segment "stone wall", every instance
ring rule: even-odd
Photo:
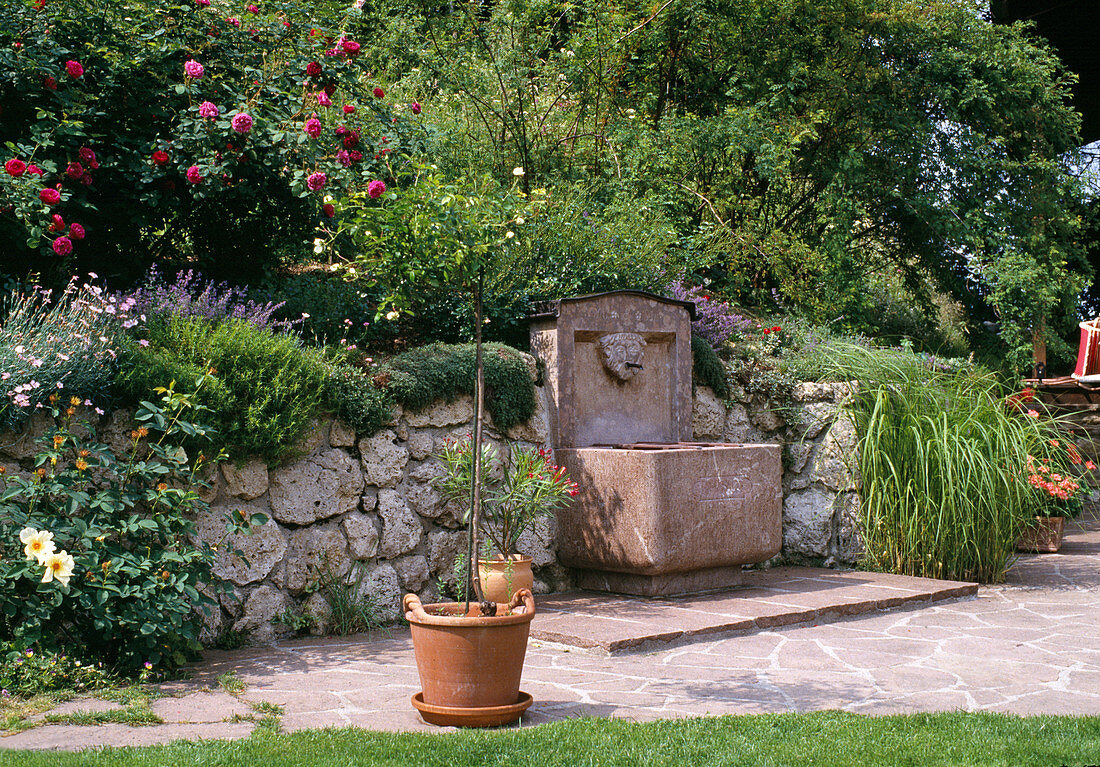
[[[360,595],[373,599],[384,620],[399,616],[401,595],[412,590],[425,602],[437,600],[442,582],[449,580],[466,536],[458,525],[459,508],[443,502],[428,482],[444,470],[437,457],[445,439],[462,439],[472,430],[472,400],[467,396],[449,403],[440,402],[421,412],[396,412],[382,432],[361,438],[337,420],[316,423],[297,460],[272,470],[259,461],[222,465],[207,496],[213,513],[198,521],[198,536],[220,548],[215,571],[233,584],[233,594],[221,597],[222,612],[209,621],[204,635],[209,641],[229,627],[261,642],[290,631],[274,618],[287,611],[311,616],[316,634],[328,632],[329,605],[313,588],[319,573],[326,570],[341,578],[351,577]],[[851,520],[859,505],[850,471],[853,430],[848,420],[836,418],[838,404],[847,391],[845,385],[803,384],[796,392],[797,417],[782,419],[762,401],[740,392],[727,407],[705,386],[695,390],[692,430],[696,441],[785,443],[783,551],[777,561],[843,564],[852,562],[859,551]],[[537,593],[569,588],[569,573],[555,562],[553,520],[544,520],[520,539],[519,549],[534,559]],[[510,443],[547,447],[549,432],[545,390],[539,388],[537,414],[504,434],[489,424],[486,435],[503,453]],[[37,417],[23,435],[0,435],[0,462],[12,471],[29,470],[34,437],[45,429],[46,422]],[[223,542],[221,517],[234,509],[267,515],[269,521],[250,536],[234,536]],[[132,415],[121,410],[101,420],[100,437],[118,451],[128,450]]]

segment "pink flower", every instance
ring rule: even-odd
[[[208,118],[217,118],[220,113],[218,107],[210,101],[203,101],[199,107],[199,112],[200,116]]]
[[[205,70],[202,64],[192,59],[185,62],[184,67],[185,75],[193,79],[201,79],[204,75]]]
[[[316,191],[324,187],[327,182],[327,177],[325,173],[321,172],[316,172],[309,175],[306,182],[307,188],[313,191]]]
[[[373,95],[377,98],[384,98],[384,92],[381,87],[376,86],[372,91]]]
[[[314,116],[305,121],[304,130],[306,134],[315,139],[319,137],[322,131],[321,122]]]
[[[328,107],[332,105],[331,99],[327,93],[322,91],[317,94],[317,99],[320,106]]]
[[[361,45],[357,42],[349,40],[344,40],[341,44],[344,53],[350,56],[357,55],[360,50]]]
[[[76,180],[82,177],[84,173],[84,169],[79,162],[70,162],[66,169],[66,175],[71,179]]]
[[[411,110],[414,115],[418,115],[421,113],[422,109],[421,105],[415,101],[410,106]]]
[[[201,7],[206,7],[210,5],[210,0],[195,0],[196,4],[197,5]]]
[[[84,73],[84,68],[80,63],[74,60],[70,60],[66,62],[65,66],[67,74],[73,79],[79,79]]]
[[[227,22],[235,27],[239,28],[241,26],[240,22],[237,18],[233,17],[228,17]]]
[[[368,194],[370,198],[375,199],[381,196],[386,190],[386,186],[384,182],[380,180],[372,180],[368,186]]]
[[[348,151],[343,148],[336,153],[336,160],[344,167],[349,167],[352,163],[351,157]]]
[[[334,217],[335,213],[335,209],[333,204],[327,203],[322,206],[322,211],[324,216],[330,218]]]
[[[57,255],[62,256],[69,255],[73,249],[72,241],[68,237],[62,236],[54,240],[52,244],[52,248]]]
[[[22,176],[27,169],[27,165],[22,160],[15,158],[11,158],[5,164],[5,171],[11,176],[16,178]]]
[[[76,223],[70,224],[70,238],[77,240],[83,240],[85,237],[85,230],[82,225]]]
[[[1026,415],[1029,417],[1037,419],[1039,418],[1039,413],[1035,410],[1032,409],[1027,411]]]
[[[258,14],[259,12],[259,8],[254,4],[250,4],[246,7],[248,11],[254,14]]]
[[[48,205],[54,205],[60,202],[61,197],[59,192],[55,189],[49,188],[45,188],[40,191],[39,196],[40,200]]]
[[[354,113],[357,109],[352,105],[346,103],[343,107],[343,112],[346,114],[350,114]]]
[[[37,166],[33,164],[28,164],[26,168],[27,173],[32,175],[43,176],[43,171]]]
[[[315,61],[314,61],[307,64],[306,71],[307,75],[313,77],[319,76],[323,70],[321,64]]]
[[[189,182],[196,185],[202,183],[203,179],[200,167],[196,165],[192,165],[187,170],[185,174],[186,177]]]
[[[231,123],[232,129],[236,132],[243,134],[249,133],[253,125],[253,118],[245,112],[241,112],[233,116]]]
[[[64,230],[65,226],[63,218],[60,214],[53,214],[52,218],[52,222],[48,228],[49,231],[53,231],[60,232]]]

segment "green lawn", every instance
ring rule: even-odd
[[[1100,717],[1019,717],[978,713],[929,714],[872,718],[836,712],[818,713],[705,718],[638,724],[602,719],[577,719],[533,728],[439,734],[389,734],[350,729],[311,731],[287,735],[258,734],[247,740],[232,742],[179,743],[167,746],[69,754],[0,751],[0,765],[146,766],[184,765],[259,767],[266,765],[313,767],[399,765],[437,765],[449,767],[555,765],[562,767],[672,765],[691,767],[698,765],[920,765],[1100,765]]]

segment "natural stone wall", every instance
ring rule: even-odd
[[[784,472],[783,551],[772,563],[811,563],[829,566],[853,564],[858,558],[862,547],[854,526],[859,505],[854,426],[838,407],[851,390],[851,383],[803,383],[796,387],[790,412],[785,419],[772,410],[768,402],[736,389],[727,405],[707,387],[697,387],[694,398],[693,434],[696,441],[771,443],[784,445]]]
[[[445,439],[462,439],[472,430],[473,401],[463,397],[412,414],[398,410],[380,433],[359,439],[345,424],[330,420],[316,423],[294,462],[272,469],[257,460],[222,464],[207,495],[212,512],[197,521],[197,537],[219,546],[215,572],[233,585],[232,593],[221,597],[222,612],[209,621],[204,636],[210,641],[227,628],[250,634],[258,642],[290,631],[273,618],[288,611],[312,616],[316,633],[327,632],[331,610],[314,585],[324,570],[357,584],[358,593],[373,599],[384,619],[397,618],[403,593],[413,590],[426,602],[438,600],[441,582],[451,581],[455,561],[466,542],[458,521],[462,509],[443,502],[429,483],[444,470],[437,457]],[[854,456],[852,424],[836,413],[849,387],[841,384],[802,384],[795,393],[796,416],[785,421],[759,399],[737,391],[727,406],[706,387],[696,389],[693,404],[693,438],[698,441],[773,442],[785,445],[783,551],[776,561],[846,564],[858,557],[859,544],[852,521],[860,503],[849,468]],[[537,593],[569,588],[569,573],[555,561],[555,522],[543,519],[520,539],[519,549],[534,559]],[[540,387],[536,416],[503,434],[489,422],[486,435],[503,453],[512,443],[546,448],[549,436],[546,391]],[[0,435],[0,463],[10,471],[29,470],[35,436],[42,434],[49,422],[37,415],[23,435]],[[120,410],[100,419],[100,439],[120,451],[128,449],[132,414]],[[237,509],[266,515],[269,520],[250,535],[223,540],[222,515]]]

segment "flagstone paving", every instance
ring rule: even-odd
[[[736,626],[737,633],[663,637],[660,629],[634,649],[594,641],[588,649],[533,638],[529,646],[522,687],[536,698],[521,726],[578,716],[610,716],[642,721],[672,717],[836,709],[869,714],[954,710],[980,710],[1032,714],[1100,714],[1100,518],[1068,526],[1067,541],[1058,555],[1022,555],[1003,585],[981,588],[974,597],[935,602],[928,598],[901,610],[875,610],[848,618],[821,599],[868,576],[862,573],[813,573],[814,588],[763,600],[775,616],[802,610],[801,624]],[[408,698],[420,689],[407,628],[378,635],[298,640],[229,652],[211,651],[190,680],[168,684],[156,709],[166,723],[147,727],[46,725],[0,739],[0,748],[73,748],[244,736],[255,726],[241,713],[263,703],[282,706],[282,731],[348,725],[380,730],[441,731],[420,721]],[[666,629],[668,614],[653,600],[621,605],[624,623],[650,611]],[[718,623],[724,632],[736,621],[712,618],[676,603],[690,631]],[[217,679],[232,671],[245,687],[237,697],[220,690]],[[543,613],[546,625],[562,624],[562,601],[545,600],[560,609]],[[728,597],[719,598],[721,611],[737,616]]]

